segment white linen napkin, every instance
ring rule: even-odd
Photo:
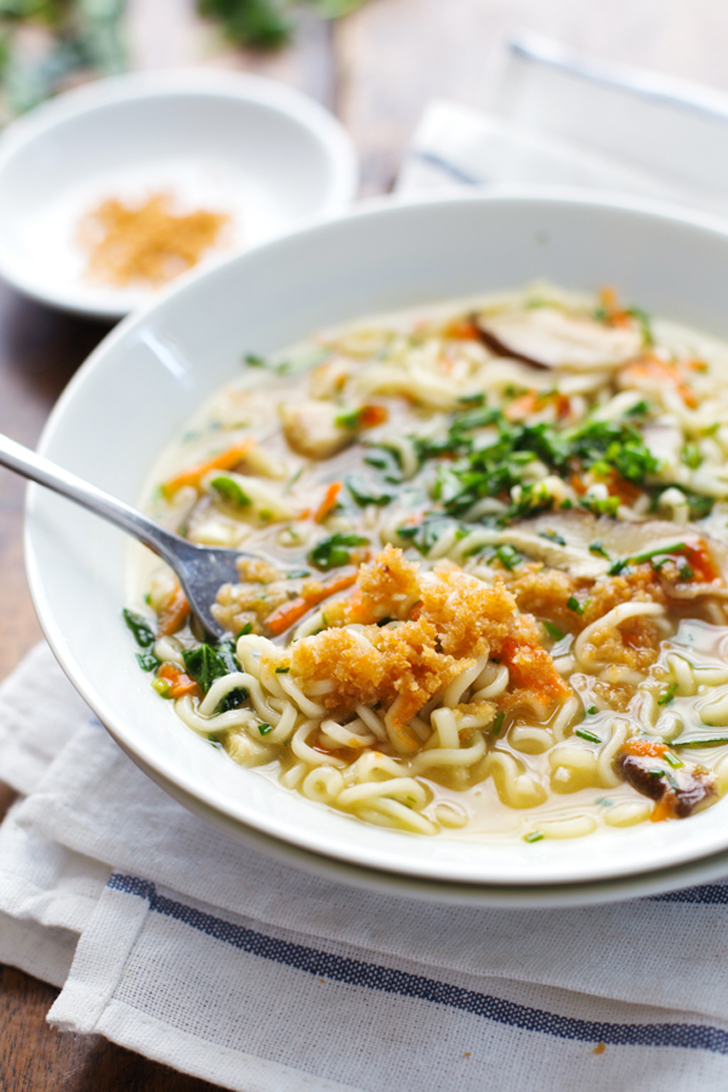
[[[98,1034],[191,1074],[242,1092],[380,1092],[395,1087],[405,1092],[477,1091],[494,1085],[500,1092],[663,1092],[664,1088],[722,1092],[728,1085],[728,881],[655,898],[570,910],[481,910],[433,905],[346,887],[284,866],[225,837],[175,803],[126,759],[65,679],[47,647],[41,645],[0,689],[0,777],[23,794],[0,827],[0,959],[63,988],[48,1018],[59,1029]],[[630,157],[606,138],[588,144],[560,80],[580,79],[596,94],[613,93],[605,83],[569,75],[555,63],[533,60],[522,42],[504,76],[497,114],[483,116],[452,104],[435,104],[426,113],[403,172],[401,190],[466,181],[564,181],[613,186],[701,203],[709,190],[719,202],[721,155],[706,169],[700,193],[680,172],[663,170],[669,149],[654,172],[641,151]],[[728,127],[716,105],[710,121],[725,139]],[[648,105],[681,113],[662,93]],[[568,116],[554,123],[549,100]],[[641,136],[636,121],[628,141]]]
[[[398,178],[398,191],[518,184],[564,185],[615,191],[683,203],[718,215],[728,215],[728,94],[661,75],[585,58],[560,44],[529,32],[512,36],[504,69],[494,89],[489,111],[480,111],[446,100],[436,100],[426,108]]]

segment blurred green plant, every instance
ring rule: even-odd
[[[93,77],[117,74],[128,69],[128,53],[124,30],[124,0],[0,0],[0,121],[5,121],[30,109],[60,90]],[[286,44],[295,32],[297,12],[306,7],[323,19],[336,19],[358,8],[366,0],[196,0],[199,14],[218,23],[225,38],[235,44],[261,49],[276,49]]]
[[[226,37],[236,44],[266,49],[279,48],[289,41],[295,29],[295,9],[303,6],[293,0],[198,0],[197,8],[200,14],[219,21]],[[363,4],[366,0],[307,0],[307,5],[322,19],[335,19],[354,11]]]

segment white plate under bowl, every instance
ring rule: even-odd
[[[153,288],[109,286],[86,277],[86,257],[78,245],[78,224],[85,213],[110,196],[137,203],[156,191],[174,194],[182,212],[204,207],[229,213],[228,254],[286,231],[298,220],[340,211],[352,201],[357,190],[358,166],[352,142],[339,122],[316,102],[282,84],[252,75],[204,70],[181,70],[161,73],[137,73],[99,81],[69,92],[27,114],[8,128],[0,140],[0,274],[20,290],[51,305],[91,315],[118,318],[150,301]],[[224,253],[222,249],[209,251],[208,264],[216,262]]]
[[[572,289],[594,289],[607,282],[650,311],[728,338],[725,292],[728,281],[728,226],[676,211],[561,192],[550,195],[502,194],[401,205],[382,203],[336,221],[313,225],[237,257],[185,282],[141,315],[128,319],[101,344],[70,384],[52,415],[41,442],[42,453],[123,499],[134,503],[151,462],[204,396],[237,371],[244,352],[267,354],[327,325],[368,313],[520,285],[542,275]],[[585,838],[566,841],[464,841],[454,836],[419,837],[370,826],[284,790],[254,771],[243,770],[183,726],[138,669],[120,611],[124,598],[124,535],[55,495],[30,487],[26,544],[29,578],[38,613],[52,647],[72,681],[126,751],[183,799],[224,818],[231,829],[249,828],[293,846],[352,865],[432,883],[521,886],[601,883],[684,865],[728,850],[728,799],[686,821],[601,830]]]

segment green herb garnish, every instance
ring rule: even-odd
[[[388,505],[394,498],[394,494],[390,493],[377,492],[366,484],[362,479],[353,475],[346,478],[346,486],[357,505],[363,507],[369,505],[374,505],[380,507]]]
[[[156,636],[149,623],[142,615],[124,608],[122,611],[122,615],[127,626],[131,631],[138,646],[142,648],[148,648],[156,642]]]
[[[157,656],[150,652],[146,652],[144,653],[137,653],[136,656],[137,661],[142,670],[148,672],[154,670],[159,666],[161,662]]]
[[[565,635],[555,624],[545,619],[542,623],[548,635],[556,641],[562,640]]]
[[[582,728],[577,728],[575,731],[575,735],[589,742],[598,744],[602,742],[602,739],[594,733]]]
[[[278,674],[285,674],[289,673],[290,669],[290,667],[276,667],[275,669],[275,673]]]
[[[567,600],[566,607],[579,616],[583,615],[585,610],[590,602],[588,599],[582,604],[577,600],[575,596],[570,596]]]
[[[354,533],[337,533],[320,541],[308,554],[308,559],[311,564],[324,571],[334,568],[343,566],[349,563],[352,549],[370,544],[368,539]]]
[[[259,733],[263,736],[269,734],[272,730],[272,726],[267,723],[262,723],[258,725]]]
[[[678,687],[678,683],[674,681],[667,689],[657,700],[657,704],[661,706],[669,704],[673,699]]]
[[[589,552],[602,557],[609,560],[609,555],[602,545],[600,541],[596,541],[588,546]]]
[[[544,839],[545,835],[539,831],[535,831],[523,836],[523,840],[528,843],[532,843],[537,842]]]
[[[681,455],[681,460],[689,469],[696,469],[700,467],[703,461],[703,457],[700,452],[698,444],[694,443],[687,443],[682,450]]]
[[[503,710],[499,710],[495,716],[491,730],[491,734],[495,736],[499,736],[505,717],[505,713]]]
[[[197,682],[204,694],[208,692],[214,681],[227,675],[239,672],[241,669],[235,654],[234,643],[230,640],[221,642],[218,646],[203,644],[191,649],[183,649],[182,656],[186,672]],[[237,688],[225,696],[218,705],[215,712],[222,712],[238,707],[249,696],[245,688]]]
[[[211,487],[215,490],[224,501],[236,507],[243,507],[251,504],[251,500],[234,479],[225,475],[221,475],[210,481]]]

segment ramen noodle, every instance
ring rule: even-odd
[[[248,355],[239,377],[213,396],[159,463],[148,510],[194,542],[240,549],[239,582],[220,588],[213,612],[230,637],[212,646],[190,627],[186,602],[171,571],[155,561],[140,576],[154,620],[126,611],[155,690],[172,701],[183,723],[246,765],[315,801],[364,820],[408,832],[469,837],[515,833],[527,841],[583,835],[599,828],[685,818],[717,801],[728,786],[728,464],[728,347],[714,339],[622,306],[610,290],[590,299],[541,285],[518,292],[380,317],[330,331],[269,359]]]

